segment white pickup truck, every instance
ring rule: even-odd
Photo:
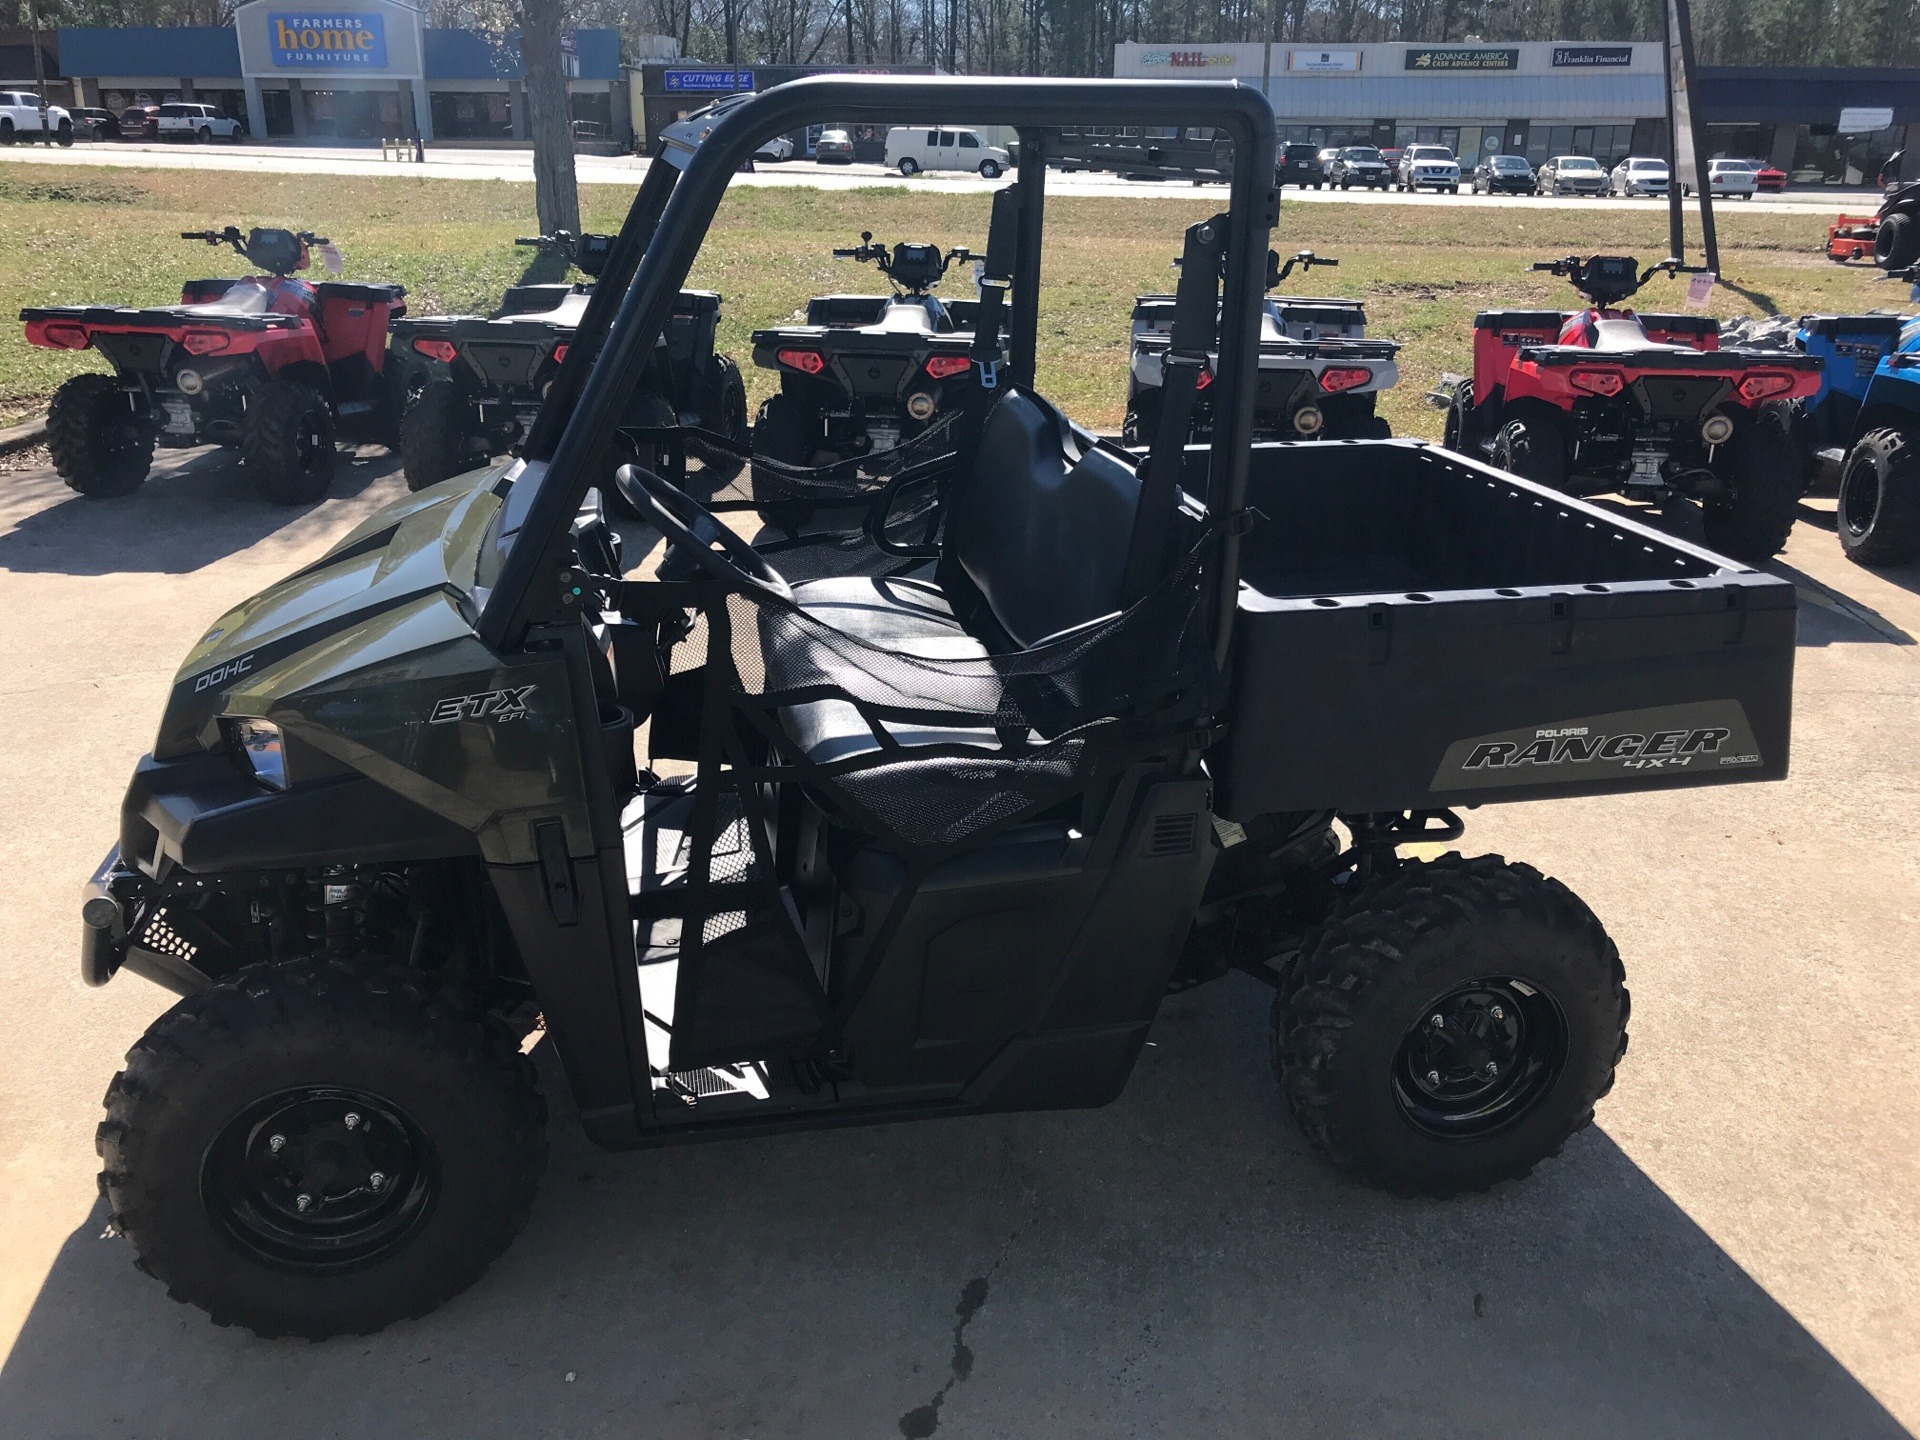
[[[41,138],[40,98],[30,91],[0,91],[0,145],[10,145],[19,137]],[[74,127],[68,111],[61,107],[49,104],[46,108],[46,126],[60,145],[69,146],[74,142]]]

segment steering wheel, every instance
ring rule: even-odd
[[[622,496],[669,540],[669,551],[658,571],[664,580],[690,578],[686,562],[730,589],[765,592],[790,603],[793,597],[789,584],[749,543],[719,521],[710,511],[653,472],[634,465],[624,465],[615,472],[614,483]]]

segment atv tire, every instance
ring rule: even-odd
[[[533,1068],[501,1021],[485,1014],[471,993],[419,971],[329,959],[251,966],[178,1004],[148,1029],[108,1088],[95,1146],[103,1162],[101,1190],[140,1267],[166,1285],[171,1298],[203,1308],[217,1325],[241,1325],[265,1337],[368,1334],[398,1319],[424,1315],[473,1284],[524,1227],[546,1158],[546,1111]]]
[[[1472,380],[1464,380],[1457,387],[1444,417],[1442,448],[1478,459],[1482,454],[1476,445],[1469,449],[1469,438],[1472,433],[1471,418],[1473,407]]]
[[[130,412],[113,376],[91,373],[72,377],[58,387],[48,408],[47,442],[52,465],[71,489],[90,498],[123,498],[141,487],[150,472],[156,437],[153,429]]]
[[[1920,432],[1898,428],[1882,428],[1871,431],[1855,445],[1844,466],[1838,492],[1836,528],[1843,551],[1853,562],[1870,567],[1899,566],[1920,557]]]
[[[267,383],[254,395],[248,407],[240,444],[241,463],[264,498],[277,505],[305,505],[324,498],[330,485],[336,462],[334,415],[325,399],[313,387],[294,381],[280,380]]]
[[[1566,447],[1564,424],[1550,410],[1532,407],[1506,421],[1495,436],[1492,458],[1493,466],[1555,489],[1562,489],[1566,478]]]
[[[1875,264],[1883,269],[1892,270],[1903,269],[1920,260],[1920,217],[1907,214],[1895,214],[1881,221],[1875,234],[1874,249]]]
[[[706,379],[699,407],[700,425],[733,441],[744,449],[750,445],[746,390],[740,368],[730,357],[717,354],[712,357],[712,370]],[[715,448],[701,447],[701,456],[707,477],[716,487],[733,479],[745,463],[742,457]]]
[[[1271,1062],[1292,1114],[1310,1142],[1337,1166],[1365,1183],[1405,1195],[1451,1196],[1523,1177],[1589,1123],[1626,1049],[1629,1000],[1618,952],[1593,912],[1563,885],[1524,865],[1452,853],[1430,863],[1413,863],[1357,888],[1313,935],[1274,1000],[1270,1028]]]
[[[1742,425],[1724,447],[1714,471],[1732,488],[1731,499],[1712,497],[1701,506],[1706,545],[1748,565],[1763,564],[1784,548],[1798,514],[1802,469],[1796,462],[1792,438],[1778,412],[1763,412],[1756,422]]]
[[[761,404],[752,431],[752,450],[755,461],[763,458],[792,466],[811,466],[814,451],[808,440],[809,414],[802,404],[784,393],[777,393]],[[757,469],[750,472],[751,488],[761,516],[778,528],[795,534],[812,518],[816,508],[800,499],[785,498],[788,492],[773,479],[764,484]]]
[[[463,472],[486,443],[472,428],[471,407],[457,384],[449,379],[430,380],[406,408],[400,423],[400,450],[404,477],[410,491],[420,491]]]

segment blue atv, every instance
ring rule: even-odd
[[[1848,447],[1840,466],[1836,526],[1842,548],[1851,560],[1866,566],[1898,566],[1920,558],[1920,315],[1897,321],[1897,334],[1866,380],[1848,434]],[[1889,273],[1889,278],[1920,283],[1920,264]]]

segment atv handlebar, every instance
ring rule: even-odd
[[[1311,250],[1303,250],[1288,258],[1284,264],[1280,264],[1277,252],[1269,250],[1267,289],[1275,288],[1289,276],[1296,266],[1305,271],[1317,266],[1325,267],[1330,266],[1337,267],[1340,262],[1335,258],[1318,256]]]

